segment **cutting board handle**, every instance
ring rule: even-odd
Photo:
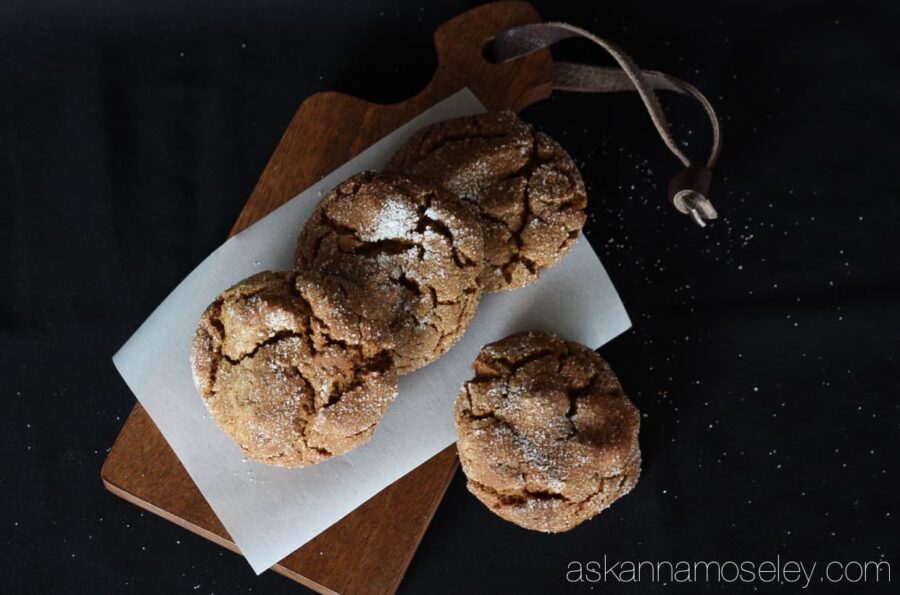
[[[509,62],[494,64],[483,57],[484,46],[494,36],[508,28],[541,21],[536,11],[528,2],[504,1],[484,5],[466,12],[442,24],[433,35],[438,60],[436,71],[427,85],[412,98],[392,104],[378,104],[337,92],[323,92],[312,95],[303,102],[290,123],[231,232],[237,233],[304,190],[326,173],[332,171],[384,136],[426,109],[464,87],[468,87],[487,108],[519,110],[550,95],[553,81],[553,64],[549,50],[542,50]]]

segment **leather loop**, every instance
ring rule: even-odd
[[[509,29],[497,35],[492,42],[492,50],[495,61],[507,61],[550,46],[560,41],[578,37],[588,39],[604,49],[617,62],[618,68],[559,62],[554,64],[554,89],[567,91],[604,93],[635,90],[640,96],[661,139],[686,168],[684,172],[675,176],[670,185],[669,198],[679,211],[690,215],[697,224],[703,226],[705,221],[717,218],[717,213],[707,197],[711,176],[711,169],[719,157],[721,145],[721,133],[720,124],[713,106],[702,93],[690,84],[676,77],[659,72],[640,70],[630,57],[616,45],[585,30],[566,23],[553,22],[526,25]],[[655,90],[673,91],[693,98],[704,108],[711,123],[713,143],[704,167],[696,167],[675,141]]]

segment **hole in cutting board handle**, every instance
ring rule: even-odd
[[[481,47],[482,56],[485,61],[491,64],[499,64],[506,61],[497,60],[496,58],[494,44],[495,36],[491,36],[484,40]]]

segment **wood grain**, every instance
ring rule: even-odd
[[[235,234],[249,226],[405,122],[463,87],[469,87],[489,109],[520,109],[551,94],[552,60],[547,50],[505,64],[491,64],[482,57],[483,45],[495,34],[509,27],[540,20],[532,6],[525,2],[499,2],[472,9],[441,25],[433,35],[439,64],[431,81],[419,94],[409,100],[389,105],[376,104],[338,93],[319,93],[306,99],[295,114],[230,233]],[[275,565],[272,569],[322,593],[394,593],[457,467],[455,447],[450,447],[390,486],[323,533]],[[143,408],[136,404],[102,467],[101,476],[107,490],[236,552],[236,546]]]

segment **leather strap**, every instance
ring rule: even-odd
[[[583,29],[566,23],[552,22],[534,24],[511,28],[497,35],[492,42],[493,58],[498,62],[508,61],[550,46],[560,41],[573,38],[587,38],[604,49],[617,63],[618,68],[603,67],[557,61],[554,66],[554,89],[567,91],[603,93],[625,91],[635,91],[639,94],[658,133],[671,152],[679,159],[686,169],[674,177],[669,185],[669,199],[679,212],[689,215],[699,226],[705,226],[705,221],[717,218],[717,212],[706,196],[711,182],[711,170],[718,158],[721,146],[721,128],[714,108],[702,93],[690,84],[676,77],[659,72],[641,70],[626,53],[614,44]],[[712,129],[712,148],[704,166],[695,165],[676,143],[656,94],[656,90],[672,91],[694,98],[706,110]]]

